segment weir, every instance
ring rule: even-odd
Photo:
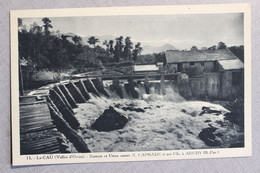
[[[146,94],[150,94],[149,80],[148,76],[145,77],[144,85],[146,93]]]
[[[134,81],[132,76],[131,75],[128,79],[129,88],[128,88],[133,99],[134,98],[138,98],[139,96],[139,95],[135,89]]]
[[[71,128],[67,122],[63,119],[59,113],[59,112],[55,111],[58,110],[54,108],[55,104],[53,103],[51,104],[49,104],[49,106],[53,120],[54,120],[54,122],[58,128],[66,137],[70,142],[74,145],[78,152],[87,153],[91,152],[90,151],[87,145],[82,138],[76,131]]]
[[[111,88],[111,90],[116,92],[120,98],[125,98],[123,97],[122,86],[120,86],[120,83],[118,78],[114,78],[113,81],[113,83],[110,88]]]
[[[83,80],[83,82],[88,92],[90,92],[94,94],[99,97],[100,97],[100,95],[92,81],[89,79],[85,79],[87,80]]]
[[[86,101],[86,100],[80,91],[75,85],[73,82],[69,82],[69,83],[65,85],[76,102],[77,103],[85,103]]]
[[[109,97],[108,93],[107,92],[104,88],[104,86],[102,82],[102,79],[96,78],[97,79],[92,79],[92,81],[97,90],[97,91],[101,93],[107,97]]]
[[[70,125],[73,129],[78,129],[78,128],[80,125],[76,118],[74,116],[74,112],[71,112],[64,102],[63,101],[59,94],[54,90],[52,89],[50,89],[49,99],[51,99],[47,101],[51,102],[50,101],[50,100],[52,101],[54,102],[57,108],[63,117]]]
[[[77,86],[84,97],[86,101],[90,99],[91,98],[85,86],[82,81],[83,80],[80,80],[73,83]]]
[[[53,90],[57,92],[59,94],[63,101],[66,105],[69,110],[73,113],[74,113],[73,109],[68,101],[65,96],[63,92],[61,91],[59,86],[57,85],[56,84],[53,88]]]
[[[213,76],[215,80],[219,76],[212,74],[206,75],[205,80],[203,77],[199,79],[190,79],[180,74],[175,74],[172,76],[168,74],[159,74],[161,75],[151,76],[148,75],[144,76],[138,76],[138,78],[134,75],[129,75],[124,78],[120,78],[116,77],[112,78],[112,84],[106,88],[103,86],[103,79],[97,78],[85,78],[73,80],[66,82],[57,83],[49,88],[49,94],[46,100],[48,104],[50,113],[55,125],[60,132],[71,142],[78,152],[91,152],[82,138],[77,132],[81,125],[77,119],[73,110],[73,109],[78,107],[77,103],[84,103],[91,99],[91,93],[99,97],[103,96],[111,98],[114,92],[119,97],[133,99],[142,98],[143,93],[150,94],[155,93],[161,95],[167,95],[167,91],[166,88],[170,87],[175,92],[186,99],[199,99],[208,98],[209,89],[213,88],[216,90],[214,81],[209,77]],[[28,126],[36,125],[31,118],[26,121]],[[39,121],[39,127],[43,127],[45,124]],[[21,133],[25,133],[25,131],[21,129]],[[39,91],[34,93],[40,93],[40,88]],[[206,82],[210,80],[210,84]],[[203,85],[208,87],[200,87]],[[216,97],[216,94],[212,96]]]
[[[88,101],[91,97],[89,93],[92,93],[97,96],[101,98],[101,94],[107,97],[110,97],[107,91],[104,87],[102,79],[97,78],[93,79],[82,79],[73,81],[57,83],[50,88],[49,89],[49,93],[46,99],[50,111],[45,113],[51,114],[50,115],[53,120],[53,125],[71,142],[78,152],[90,152],[87,145],[82,138],[77,132],[76,130],[80,128],[80,124],[75,115],[74,108],[77,108],[77,103],[84,103]],[[146,93],[150,92],[151,85],[146,77],[145,84],[137,84],[132,76],[127,79],[128,83],[122,82],[116,78],[113,79],[113,84],[108,88],[117,94],[121,98],[138,98],[139,94],[136,89],[145,86]],[[37,122],[36,124],[42,125],[46,126],[42,122]],[[53,146],[54,149],[61,147],[62,149],[62,145],[57,146]],[[27,124],[29,125],[31,120],[29,119]],[[162,83],[164,79],[162,76],[161,81]],[[21,133],[25,133],[22,130]],[[43,143],[40,140],[39,143]],[[67,153],[68,151],[62,151]],[[157,88],[160,89],[160,87]]]
[[[68,101],[72,108],[77,108],[76,102],[68,90],[65,85],[62,84],[58,86],[61,90],[64,95]]]

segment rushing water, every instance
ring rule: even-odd
[[[79,132],[92,152],[105,152],[136,151],[166,150],[189,149],[196,149],[209,148],[198,136],[202,129],[212,126],[217,128],[216,133],[223,134],[216,138],[221,141],[221,147],[229,147],[232,143],[243,140],[243,134],[236,125],[224,120],[224,113],[229,112],[228,110],[219,105],[201,101],[187,101],[173,91],[171,87],[166,87],[166,95],[161,95],[157,90],[156,85],[151,88],[150,94],[146,94],[143,87],[134,88],[139,94],[139,99],[132,99],[128,97],[122,85],[124,99],[120,99],[115,93],[108,91],[110,98],[102,97],[101,98],[91,95],[91,99],[85,103],[77,105],[80,106],[74,110],[82,128]],[[91,124],[110,106],[114,106],[115,110],[125,115],[130,120],[123,129],[116,130],[108,132],[101,132],[91,129]],[[199,115],[201,112],[203,106],[211,107],[222,112],[220,115],[208,114]],[[115,105],[127,106],[130,105],[136,108],[142,108],[146,112],[125,111],[120,108],[116,108]]]

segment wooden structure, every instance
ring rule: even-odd
[[[20,145],[21,149],[20,150],[22,155],[25,154],[42,154],[61,153],[66,148],[62,144],[62,137],[53,123],[47,103],[45,99],[34,96],[25,96],[20,98]]]

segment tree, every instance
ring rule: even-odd
[[[126,60],[131,61],[131,49],[133,49],[133,45],[132,47],[133,44],[131,40],[130,41],[131,37],[126,37],[125,40],[125,44],[123,53],[126,58]]]
[[[242,45],[240,46],[232,46],[227,48],[234,54],[243,62],[244,62],[244,46]]]
[[[208,50],[216,50],[216,45],[212,45],[214,46],[208,48]]]
[[[221,42],[219,42],[218,45],[217,49],[226,49],[227,47],[225,43]]]
[[[80,45],[82,39],[78,36],[75,37],[70,35],[60,35],[58,31],[54,31],[52,35],[49,29],[52,28],[51,21],[47,18],[43,18],[42,20],[44,24],[43,26],[39,26],[35,21],[32,25],[31,23],[29,30],[22,22],[22,18],[18,20],[18,31],[19,53],[19,57],[22,57],[29,62],[30,68],[27,68],[28,72],[32,69],[41,70],[41,69],[58,70],[69,67],[75,68],[79,69],[84,63],[92,63],[92,58],[96,57],[92,47]],[[71,37],[71,39],[74,43],[67,39],[67,37]],[[104,52],[101,57],[105,57]]]
[[[21,18],[18,18],[18,27],[21,27],[23,25],[22,20]]]
[[[68,38],[69,36],[63,34],[62,33],[61,38],[63,41],[67,40],[67,36]]]
[[[91,36],[88,40],[87,42],[91,45],[93,45],[94,50],[96,46],[96,42],[97,44],[99,41],[99,39],[97,38],[94,37],[96,36]]]
[[[39,56],[39,54],[45,50],[45,46],[42,45],[45,44],[46,44],[47,40],[43,35],[42,27],[40,26],[35,22],[30,26],[29,33],[30,40],[29,43],[27,43],[30,47],[30,52],[28,57],[30,57],[33,62],[35,67],[40,68],[41,68],[42,61],[45,61],[43,60],[47,58],[43,56]],[[45,58],[42,58],[43,57]]]
[[[82,45],[82,38],[79,36],[73,36],[72,38],[73,42],[77,45]]]
[[[27,31],[26,25],[23,25],[22,19],[20,18],[18,18],[18,32],[21,32],[26,33]]]
[[[114,41],[112,40],[110,40],[109,43],[109,49],[110,53],[113,53],[114,51],[113,45]]]
[[[199,49],[195,46],[193,46],[192,45],[191,50],[197,50]]]
[[[133,60],[136,61],[137,60],[137,56],[140,55],[142,50],[143,50],[141,46],[141,43],[139,42],[135,45],[135,49],[133,51]]]
[[[109,45],[110,45],[108,41],[106,39],[103,43],[104,46],[105,44],[106,48],[106,52],[107,56],[106,57],[106,65],[108,63],[109,53]]]
[[[96,46],[96,43],[99,42],[98,38],[96,38],[93,36],[91,36],[88,40],[87,42],[91,45],[93,45],[94,51],[94,56],[95,56],[96,51],[95,53]],[[93,67],[94,69],[94,65],[95,57],[94,57],[93,58]]]
[[[116,61],[119,62],[122,52],[124,44],[123,46],[123,36],[119,36],[121,37],[116,38],[116,44],[114,50],[114,56]]]
[[[44,27],[45,34],[48,35],[50,34],[49,28],[53,28],[54,27],[50,24],[51,22],[52,21],[48,18],[46,17],[42,19],[43,23],[44,23],[43,27]]]
[[[155,59],[157,64],[157,62],[163,62],[165,65],[166,61],[166,57],[164,52],[160,53],[154,53]]]

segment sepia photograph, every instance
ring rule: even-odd
[[[109,8],[91,9],[80,9],[88,14],[82,15],[65,10],[36,13],[41,10],[27,11],[13,11],[12,17],[12,110],[13,158],[16,164],[46,163],[52,159],[51,163],[63,163],[62,158],[68,162],[127,161],[152,159],[157,160],[185,158],[206,157],[226,157],[250,155],[250,126],[250,108],[245,105],[249,105],[250,82],[245,82],[250,75],[247,64],[250,60],[250,39],[245,35],[250,34],[245,23],[248,18],[245,14],[246,5],[237,5],[237,10],[221,11],[221,6],[209,5],[210,9],[216,7],[214,12],[203,12],[204,7],[193,7],[180,7],[184,12],[173,11],[179,7],[168,7],[169,11],[163,12],[166,7],[144,7],[144,13],[134,12],[136,7],[130,8],[128,13],[121,8],[117,11]],[[25,161],[20,163],[14,155],[23,157]],[[236,154],[224,155],[227,150]],[[192,10],[187,12],[188,8]]]

